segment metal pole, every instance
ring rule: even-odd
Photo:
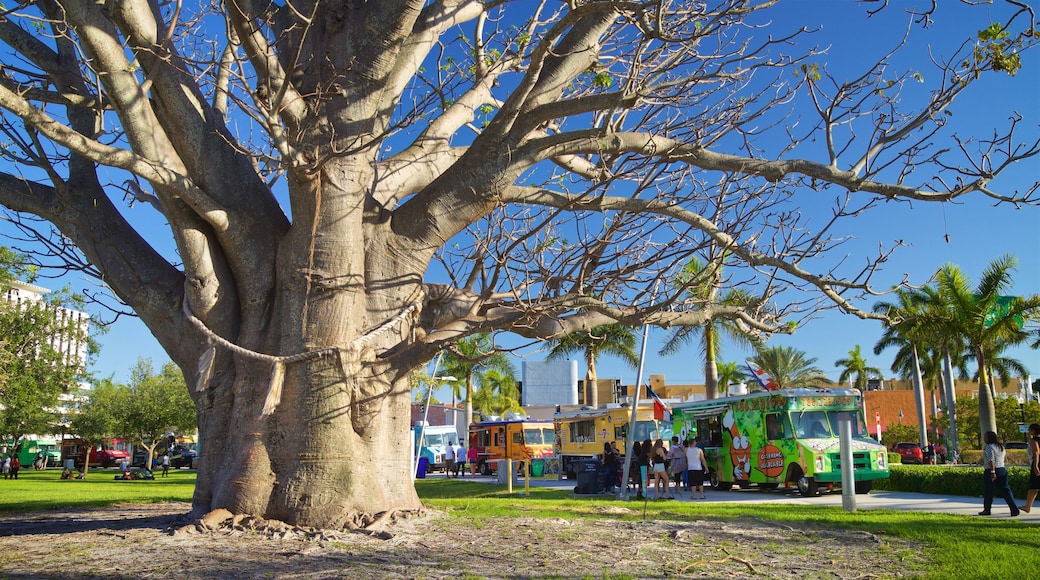
[[[635,389],[632,404],[632,408],[629,426],[626,439],[625,458],[625,463],[623,469],[622,485],[619,487],[618,500],[628,500],[628,484],[630,479],[632,458],[631,456],[633,447],[635,426],[636,425],[640,391],[649,331],[649,325],[644,325]]]
[[[842,479],[842,501],[843,509],[848,512],[855,512],[857,508],[855,494],[855,484],[854,465],[852,445],[852,420],[848,417],[841,417],[839,421],[839,429]]]
[[[430,384],[428,391],[421,424],[419,438],[417,442],[412,467],[413,483],[416,478],[416,471],[424,439],[425,428],[427,423],[429,407],[432,399],[432,394],[434,386]],[[437,357],[434,362],[433,372],[431,380],[436,381],[436,375],[442,353],[438,353]]]

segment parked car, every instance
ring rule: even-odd
[[[1005,442],[1005,449],[1028,449],[1028,444],[1024,442]]]
[[[905,464],[923,464],[924,457],[923,452],[919,444],[910,442],[898,442],[892,449],[893,452],[898,453],[901,457],[901,462]]]

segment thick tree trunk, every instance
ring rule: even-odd
[[[391,385],[367,373],[344,378],[344,368],[335,357],[323,357],[307,363],[298,363],[288,370],[281,403],[275,415],[261,416],[270,369],[260,361],[247,366],[254,370],[235,380],[231,388],[252,395],[212,398],[212,405],[199,409],[201,445],[200,473],[194,500],[196,508],[202,512],[220,508],[319,527],[335,528],[365,523],[359,516],[395,509],[418,509],[420,505],[410,480],[409,446],[406,434],[410,417],[408,381]]]
[[[244,320],[236,344],[250,351],[231,354],[223,348],[209,387],[196,395],[201,451],[200,471],[194,501],[197,512],[220,508],[282,520],[289,523],[327,528],[362,525],[372,516],[390,510],[412,510],[420,507],[410,475],[410,386],[407,373],[382,360],[388,350],[408,342],[412,331],[412,317],[379,331],[380,325],[406,309],[417,286],[401,283],[408,258],[405,252],[380,251],[378,227],[364,209],[364,182],[370,179],[367,160],[344,159],[325,165],[320,179],[290,183],[295,199],[309,199],[314,203],[294,205],[294,225],[281,245],[277,268],[277,287],[267,308],[256,310],[270,313],[267,321]],[[274,356],[294,356],[285,365],[280,401],[274,413],[263,414],[273,383]],[[313,195],[298,195],[304,188],[313,188]],[[421,271],[406,278],[421,281]],[[195,360],[181,366],[193,369]]]
[[[980,436],[984,437],[985,433],[989,431],[996,432],[996,425],[994,395],[990,385],[987,369],[987,359],[980,349],[976,349],[976,355],[978,363],[979,385],[979,410]]]
[[[946,386],[945,391],[947,397],[946,402],[947,408],[948,430],[948,439],[950,442],[950,447],[949,451],[959,451],[959,436],[956,424],[956,394],[954,386],[952,363],[951,356],[948,349],[944,347],[943,352],[943,380]]]

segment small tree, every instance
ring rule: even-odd
[[[748,377],[744,370],[744,364],[734,361],[730,362],[718,363],[718,388],[720,396],[727,396],[729,385],[746,381]]]
[[[16,440],[27,433],[49,433],[55,431],[60,395],[69,391],[83,375],[85,361],[69,355],[61,346],[88,343],[88,355],[95,349],[78,317],[68,316],[71,311],[66,307],[77,305],[77,298],[61,290],[48,300],[31,300],[13,302],[0,298],[0,436]],[[0,246],[0,294],[5,294],[19,275],[31,275],[31,268],[24,267],[24,259]]]
[[[84,478],[89,470],[90,457],[94,447],[115,432],[119,424],[120,393],[118,388],[110,379],[105,379],[98,384],[87,397],[86,401],[69,417],[69,430],[83,441],[87,448],[83,466]]]
[[[861,352],[861,347],[857,344],[852,350],[848,351],[849,357],[836,360],[834,365],[843,369],[838,379],[840,383],[843,383],[851,378],[855,378],[854,382],[855,388],[865,392],[870,375],[876,375],[880,377],[882,373],[880,369],[868,365]]]
[[[638,355],[636,351],[636,338],[632,328],[619,324],[598,326],[589,331],[576,332],[549,341],[550,351],[546,360],[560,360],[575,354],[583,355],[586,365],[586,390],[589,394],[585,404],[595,407],[599,406],[598,395],[598,375],[596,369],[596,363],[600,356],[606,354],[614,356],[633,369],[638,365]]]
[[[817,359],[812,357],[808,357],[806,353],[793,347],[781,346],[762,348],[751,360],[760,367],[774,379],[780,388],[795,388],[823,386],[829,383],[828,379],[821,369],[815,366]]]
[[[455,395],[459,395],[460,389],[464,387],[466,412],[464,430],[468,430],[469,425],[472,421],[473,409],[473,395],[478,384],[478,374],[494,369],[498,371],[504,376],[515,380],[515,368],[507,355],[496,350],[491,334],[483,333],[458,341],[447,350],[442,359],[443,371],[446,376],[455,376],[458,380],[449,385]]]
[[[131,372],[130,385],[117,387],[115,391],[117,422],[113,428],[115,433],[143,446],[147,451],[146,466],[150,466],[150,460],[154,455],[155,449],[168,432],[184,433],[195,431],[195,411],[181,372],[172,362],[166,362],[158,374],[154,374],[151,361],[147,359],[139,359]]]

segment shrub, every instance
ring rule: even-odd
[[[1005,455],[1005,464],[1009,466],[1018,465],[1026,466],[1028,463],[1028,451],[1023,449],[1007,449]],[[981,465],[982,461],[982,450],[963,450],[960,457],[962,464]]]
[[[983,469],[979,467],[944,465],[933,466],[929,465],[910,465],[892,464],[889,478],[874,481],[874,489],[881,490],[978,497],[982,495],[982,483]],[[1009,483],[1015,496],[1023,499],[1028,488],[1028,470],[1020,467],[1008,467]]]

